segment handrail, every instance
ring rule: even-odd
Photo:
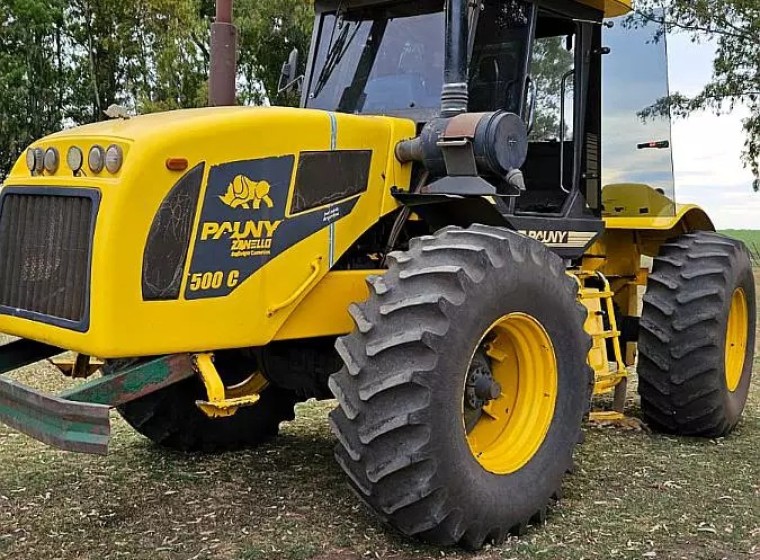
[[[279,311],[288,307],[296,301],[308,288],[317,278],[319,274],[321,266],[322,256],[318,256],[316,260],[311,263],[312,272],[303,284],[286,300],[281,303],[267,309],[267,317],[271,317]]]

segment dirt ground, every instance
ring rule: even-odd
[[[280,438],[254,451],[212,456],[179,455],[158,450],[115,416],[112,453],[106,458],[67,454],[47,447],[0,426],[0,559],[149,559],[324,560],[469,558],[482,560],[531,558],[546,559],[760,559],[760,379],[754,383],[742,424],[731,438],[705,441],[668,437],[631,429],[588,427],[586,441],[577,454],[577,469],[566,481],[564,498],[552,511],[546,526],[533,528],[525,537],[476,554],[422,547],[382,528],[352,495],[332,457],[333,441],[325,417],[333,402],[300,405],[296,421],[285,425]],[[39,366],[22,371],[20,379],[53,389],[58,379],[48,367]],[[631,414],[638,415],[637,399],[631,397]],[[754,365],[760,375],[760,358]]]

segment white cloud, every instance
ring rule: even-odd
[[[741,157],[744,141],[741,120],[746,114],[746,109],[740,108],[730,114],[718,116],[708,113],[697,113],[686,119],[675,120],[673,124],[673,143],[677,201],[696,203],[703,207],[712,218],[718,228],[760,229],[760,195],[752,192],[752,174],[742,166]],[[711,76],[714,47],[709,44],[693,44],[686,36],[676,35],[669,38],[671,90],[691,94],[697,93]]]

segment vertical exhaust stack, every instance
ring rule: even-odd
[[[439,116],[426,123],[420,135],[412,139],[400,141],[397,145],[395,151],[396,158],[403,163],[414,161],[423,162],[428,170],[440,173],[444,172],[442,151],[438,143],[452,118],[466,114],[469,108],[468,74],[469,44],[469,0],[446,0],[444,71],[440,112]]]
[[[214,106],[228,106],[235,105],[236,97],[237,28],[232,24],[233,0],[216,0],[216,18],[211,28],[211,62],[209,84],[209,105]]]
[[[469,113],[468,71],[469,59],[469,0],[447,0],[446,11],[444,85],[442,89],[440,116],[427,122],[417,137],[399,142],[395,149],[395,156],[400,163],[421,162],[435,181],[426,187],[428,193],[480,196],[497,194],[497,185],[510,194],[517,194],[526,188],[520,169],[526,160],[528,147],[528,134],[526,125],[518,115],[502,110],[476,114]],[[484,177],[498,180],[489,183]]]
[[[468,56],[469,34],[468,0],[448,0],[446,15],[444,83],[441,96],[441,116],[445,118],[451,117],[467,112],[469,99],[468,88]]]

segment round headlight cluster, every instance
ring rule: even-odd
[[[80,172],[84,164],[84,159],[82,150],[75,146],[69,148],[67,155],[67,164],[74,174],[76,174]]]
[[[94,173],[100,173],[104,169],[105,163],[105,151],[100,145],[96,145],[91,148],[88,157],[88,165],[90,170]]]
[[[27,150],[26,157],[26,163],[29,170],[32,174],[36,174],[41,173],[44,167],[44,151],[40,148],[31,148]]]
[[[57,171],[60,163],[59,153],[58,153],[57,149],[51,147],[46,150],[44,156],[44,167],[47,172],[53,174]]]
[[[87,165],[90,171],[96,175],[106,170],[112,174],[116,174],[121,170],[124,160],[124,154],[122,148],[116,144],[112,144],[106,149],[99,145],[94,146],[88,151]],[[61,166],[61,156],[57,148],[51,147],[45,149],[37,147],[26,150],[26,163],[29,170],[34,176],[46,172],[50,174],[55,174]],[[69,169],[77,176],[85,167],[84,154],[81,148],[77,146],[69,146],[66,155],[66,163]]]

